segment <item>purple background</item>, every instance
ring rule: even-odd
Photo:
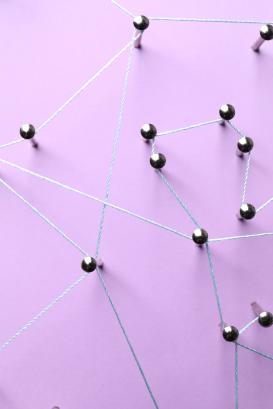
[[[257,37],[260,25],[201,24],[153,21],[143,40],[143,49],[134,53],[117,161],[114,168],[110,198],[112,202],[188,234],[192,233],[193,225],[149,164],[150,149],[139,137],[139,127],[146,122],[156,123],[159,132],[217,118],[219,106],[228,101],[236,106],[235,123],[256,141],[246,198],[258,207],[272,195],[272,161],[273,43],[265,44],[259,56],[249,48]],[[234,346],[224,342],[219,331],[219,321],[206,254],[191,242],[108,208],[100,252],[105,264],[104,277],[161,408],[213,409],[234,407]],[[112,408],[149,409],[153,406],[96,275],[92,274],[58,305],[0,354],[0,407],[7,409],[50,409],[56,404],[62,409]],[[1,0],[0,25],[1,74],[0,79],[1,145],[15,139],[20,125],[28,121],[39,125],[111,57],[129,41],[132,33],[132,20],[109,1],[66,0]],[[0,150],[1,157],[103,198],[127,57],[127,52],[39,135],[40,149],[36,152],[27,142]],[[4,342],[81,274],[80,264],[82,256],[5,188],[1,188],[0,215],[1,227],[0,344]],[[234,155],[238,136],[230,129],[213,125],[167,137],[158,140],[159,149],[168,157],[164,172],[202,226],[207,229],[211,238],[272,231],[272,205],[268,207],[249,223],[239,223],[235,216],[240,204],[245,163]],[[241,328],[254,317],[249,304],[255,299],[266,309],[273,310],[272,289],[272,236],[210,244],[225,321]],[[85,249],[94,255],[101,205],[1,164],[0,175]],[[133,12],[156,16],[273,19],[272,1],[257,2],[182,0],[124,0],[123,4]],[[251,352],[239,349],[239,396],[241,408],[269,409],[273,398],[272,383],[273,363]],[[241,342],[273,355],[273,331],[255,325],[241,336]]]

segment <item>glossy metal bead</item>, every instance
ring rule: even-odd
[[[155,138],[157,134],[157,130],[155,126],[152,124],[144,124],[141,129],[140,131],[142,136],[145,140],[150,140]]]
[[[23,124],[20,129],[20,134],[22,138],[27,139],[31,139],[35,136],[36,130],[35,132],[35,127],[31,124]]]
[[[166,157],[161,153],[153,153],[150,158],[150,163],[152,167],[156,169],[160,169],[164,167],[166,163]]]
[[[223,330],[223,337],[226,341],[230,342],[234,342],[238,339],[239,335],[239,333],[238,329],[234,326],[230,325],[232,326],[225,326]]]
[[[246,203],[244,205],[243,203],[241,207],[240,208],[240,218],[247,220],[253,219],[256,214],[256,210],[254,206],[252,204]]]
[[[133,21],[134,26],[137,30],[142,31],[146,30],[149,26],[150,23],[148,18],[146,16],[140,15],[138,16],[136,16]]]
[[[245,154],[250,153],[253,148],[254,144],[253,140],[249,137],[245,136],[245,137],[240,138],[237,144],[238,150],[238,154],[241,155]]]
[[[270,312],[264,311],[259,314],[259,316],[258,321],[261,326],[265,327],[269,327],[273,325],[273,314]]]
[[[82,270],[83,270],[88,273],[92,272],[96,269],[97,265],[97,263],[95,259],[89,256],[86,256],[82,261],[81,266]]]
[[[273,39],[273,26],[269,24],[266,24],[262,26],[260,30],[260,36],[257,41],[256,41],[252,47],[253,50],[257,52],[265,41],[269,41]]]
[[[228,104],[223,104],[225,105],[222,105],[219,111],[220,117],[224,120],[228,120],[228,121],[234,118],[235,114],[235,109],[232,105]]]
[[[197,245],[201,245],[205,244],[208,240],[208,235],[207,231],[201,228],[196,228],[198,229],[195,229],[192,235],[192,239]]]
[[[263,25],[260,30],[260,35],[262,38],[264,40],[268,41],[273,39],[273,26],[268,24],[264,25]]]

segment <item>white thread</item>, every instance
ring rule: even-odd
[[[134,359],[137,366],[145,384],[149,394],[151,398],[156,409],[159,409],[159,407],[156,400],[154,396],[150,385],[146,377],[143,369],[140,363],[133,346],[130,340],[123,323],[115,306],[113,302],[108,289],[103,278],[103,277],[98,268],[97,269],[97,273],[102,287],[105,293],[110,305],[112,309],[123,334],[126,341]]]
[[[213,120],[199,123],[195,124],[185,127],[179,128],[172,130],[161,132],[157,134],[157,137],[173,134],[192,129],[202,127],[208,125],[222,122],[222,119],[215,119],[217,120]]]
[[[108,203],[113,166],[115,161],[117,142],[114,141],[114,145],[109,174],[106,185],[106,191],[105,202],[95,198],[92,198],[104,204],[103,208],[97,244],[97,254],[98,251],[104,219],[104,212],[107,206],[112,207],[134,216],[143,220],[161,227],[167,230],[176,232],[171,229],[137,215],[131,212]],[[27,329],[37,320],[47,313],[50,308],[60,300],[85,278],[89,274],[83,274],[77,281],[72,284],[65,290],[61,294],[24,326],[12,337],[0,347],[0,352],[4,349]],[[49,123],[69,104],[110,65],[116,60],[120,54],[128,48],[129,44],[115,56],[92,77],[71,97],[41,125],[37,129],[38,132]],[[113,309],[143,378],[156,408],[158,407],[146,378],[130,342],[109,294],[109,293],[98,270],[99,276],[109,301]],[[0,178],[1,183],[12,192],[33,210],[37,214],[76,248],[86,255],[87,253],[82,250],[77,244],[70,239],[56,226],[51,222],[40,212],[18,193]],[[182,18],[152,17],[153,20],[159,20],[197,22],[230,23],[239,23],[264,24],[264,22],[249,20],[200,19],[192,18]],[[235,346],[235,396],[236,400],[235,404],[238,409],[238,345],[267,358],[273,360],[273,357],[267,354],[261,353],[252,348],[236,343]],[[164,182],[193,222],[197,224],[188,209],[164,176],[159,170],[160,176]],[[217,290],[211,256],[208,244],[206,244],[210,268],[215,288],[215,292],[220,315],[223,323],[220,301]],[[180,128],[173,131],[162,132],[159,136],[165,135],[182,131],[213,123],[220,122],[220,120],[197,124],[186,128]],[[256,237],[268,235],[272,235],[273,233],[262,233],[254,235],[236,236],[219,239],[209,239],[210,242],[252,237]],[[119,137],[125,101],[127,84],[126,84],[121,105],[120,114],[120,121],[117,128],[116,141],[118,141]],[[53,183],[91,198],[91,196],[59,183],[48,178],[39,176],[44,179]],[[243,200],[244,202],[249,170],[250,156],[249,156],[246,169],[243,191]],[[126,13],[133,17],[134,15],[114,0],[111,1]],[[242,333],[248,328],[256,322],[258,318],[256,318],[239,331]],[[0,146],[2,148],[16,144],[24,140],[16,140]],[[238,133],[242,136],[244,136],[242,132],[234,125],[227,121],[230,126]],[[271,198],[256,211],[258,211],[268,205],[273,199]],[[157,148],[153,140],[152,151]],[[130,63],[126,73],[128,76]],[[132,40],[134,42],[141,34]],[[190,238],[190,236],[182,235],[183,237]],[[24,170],[28,173],[31,172]]]
[[[245,134],[235,125],[230,121],[224,121],[238,134],[239,134],[240,137],[245,137]]]
[[[43,220],[56,231],[67,241],[72,245],[84,255],[88,254],[76,243],[71,239],[59,228],[45,216],[36,208],[22,196],[17,192],[8,184],[2,179],[0,177],[0,183],[3,185],[16,196],[38,215]]]
[[[187,206],[182,200],[176,192],[170,183],[160,170],[158,170],[158,173],[165,184],[169,190],[173,195],[178,203],[184,210],[190,219],[195,225],[196,227],[200,227],[199,225],[192,214],[191,213]]]
[[[220,320],[221,324],[221,327],[224,327],[224,323],[222,309],[216,281],[216,279],[214,271],[214,266],[213,266],[211,254],[210,249],[208,243],[205,244],[205,245],[208,259],[210,272],[213,285],[214,292],[218,310]]]
[[[165,230],[173,233],[187,239],[191,240],[191,237],[174,229],[157,222],[151,219],[145,217],[126,209],[111,203],[105,201],[87,193],[81,191],[68,185],[62,183],[55,180],[26,169],[18,165],[16,165],[3,159],[0,159],[0,162],[26,173],[36,177],[63,188],[69,191],[76,193],[92,200],[108,206],[109,207],[131,216],[140,220],[156,226]]]
[[[242,334],[244,332],[250,327],[258,321],[259,317],[256,317],[256,318],[252,320],[242,328],[239,332],[239,334]]]
[[[108,202],[110,191],[113,170],[117,155],[118,147],[121,131],[122,124],[128,87],[129,74],[131,70],[133,53],[134,45],[134,41],[131,41],[131,45],[125,74],[119,110],[117,125],[113,142],[112,149],[111,157],[106,180],[105,196],[104,198],[106,202]],[[95,257],[98,257],[100,245],[102,237],[103,227],[104,225],[105,213],[107,205],[104,204],[101,211],[98,234],[96,245]],[[134,38],[135,33],[132,37]]]
[[[215,238],[209,239],[209,242],[220,242],[230,240],[234,240],[248,238],[253,238],[267,236],[272,236],[273,234],[273,232],[266,232],[264,233],[250,234],[244,235],[234,236],[219,238]]]
[[[238,342],[237,341],[237,345],[243,348],[253,352],[270,360],[273,360],[273,357],[271,355],[261,352],[260,352],[253,348],[247,346]]]
[[[239,393],[238,388],[239,384],[238,367],[238,345],[239,344],[235,343],[235,409],[239,409]]]
[[[127,9],[115,0],[112,0],[112,3],[117,6],[117,7],[123,11],[128,15],[134,18],[136,16]]]
[[[244,204],[245,203],[246,191],[249,174],[250,165],[251,155],[249,152],[246,164],[246,168],[245,173],[243,187],[242,200],[242,204]]]
[[[17,139],[15,140],[14,140],[5,144],[1,145],[0,144],[0,149],[14,145],[25,141],[24,139]]]
[[[152,155],[156,153],[158,153],[158,151],[155,139],[154,137],[151,144],[151,149]]]
[[[117,53],[105,64],[89,79],[64,103],[46,120],[42,124],[36,128],[36,135],[45,127],[59,115],[73,100],[78,96],[93,82],[109,67],[139,38],[141,34],[138,34]],[[25,139],[17,139],[5,144],[0,145],[0,149],[14,145],[26,141]]]
[[[166,21],[187,22],[211,23],[221,23],[242,24],[258,24],[262,25],[267,24],[273,24],[272,22],[267,22],[259,20],[239,20],[231,19],[211,18],[213,19],[205,18],[186,18],[166,17],[149,17],[150,20]]]
[[[110,66],[133,44],[140,35],[140,34],[135,37],[128,43],[117,53],[105,64],[89,79],[64,103],[45,121],[37,128],[36,133],[37,133],[47,125],[60,113],[79,95],[94,81]]]
[[[106,204],[103,204],[99,225],[99,229],[97,238],[96,247],[95,258],[97,258],[99,254],[99,250],[101,241],[105,218],[105,212],[107,207],[107,203],[109,198],[114,165],[116,161],[118,149],[118,145],[121,133],[121,129],[122,125],[125,107],[126,98],[128,89],[129,74],[131,70],[134,44],[132,43],[127,64],[124,81],[121,100],[116,131],[113,143],[112,150],[111,158],[108,170],[106,181],[105,198]],[[154,396],[150,385],[144,373],[143,369],[132,345],[129,338],[124,325],[111,298],[108,290],[101,274],[98,267],[97,269],[97,273],[101,284],[105,292],[105,294],[113,311],[127,343],[144,382],[151,399],[156,409],[160,409]]]
[[[273,197],[272,197],[263,204],[256,210],[256,213],[262,210],[263,209],[273,201]]]
[[[23,326],[12,336],[0,346],[0,353],[12,343],[21,335],[27,330],[36,322],[42,317],[46,315],[51,308],[59,302],[69,293],[89,275],[89,273],[85,273],[80,276],[77,280],[70,285],[58,296],[45,307],[36,315]]]

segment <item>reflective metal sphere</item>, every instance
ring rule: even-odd
[[[251,204],[247,203],[244,204],[243,203],[240,209],[240,216],[244,219],[248,220],[252,219],[256,215],[256,211],[255,207]]]
[[[157,134],[157,130],[155,126],[152,124],[144,124],[141,129],[140,131],[143,138],[147,140],[150,140],[155,138]]]
[[[82,261],[81,266],[82,270],[83,270],[88,273],[92,272],[96,269],[97,265],[97,263],[95,259],[89,256],[86,256]]]
[[[199,245],[201,245],[205,244],[208,240],[208,235],[207,231],[201,228],[202,229],[199,228],[195,229],[192,235],[192,238],[195,243]]]
[[[231,342],[233,342],[237,340],[239,336],[239,332],[237,328],[231,325],[232,326],[228,326],[224,327],[223,332],[223,337],[226,341]]]
[[[253,148],[254,144],[253,140],[249,137],[246,136],[239,139],[237,146],[240,152],[245,153],[249,153]]]
[[[260,30],[260,36],[265,40],[272,40],[273,38],[273,26],[269,24],[265,25],[263,25]]]
[[[225,105],[222,105],[219,111],[220,117],[225,120],[231,120],[235,115],[235,109],[232,105],[228,104],[223,104]]]
[[[164,167],[166,163],[166,157],[161,153],[155,153],[151,155],[150,159],[150,163],[152,167],[156,169],[160,169]]]
[[[142,31],[146,30],[149,26],[149,20],[146,16],[140,15],[141,16],[136,16],[133,21],[134,27],[138,30]]]
[[[20,134],[22,138],[26,139],[30,139],[34,137],[35,133],[35,127],[31,124],[23,124],[20,129]]]
[[[259,314],[259,318],[258,321],[261,326],[265,327],[269,327],[273,325],[273,314],[270,312],[268,312],[264,311]]]

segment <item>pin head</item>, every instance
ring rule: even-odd
[[[92,272],[96,269],[97,265],[97,263],[95,259],[89,256],[86,256],[82,261],[81,266],[82,270],[88,273]]]
[[[240,152],[245,153],[249,153],[253,148],[254,144],[253,140],[249,137],[245,136],[247,137],[244,137],[240,138],[237,145]]]
[[[260,30],[260,36],[261,36],[263,40],[272,40],[273,38],[273,26],[268,24],[264,25],[263,25]]]
[[[263,311],[265,312],[261,312],[259,315],[258,321],[261,326],[265,327],[269,327],[273,325],[273,314],[270,312]]]
[[[256,210],[254,206],[253,205],[248,203],[244,203],[240,208],[240,216],[244,219],[248,220],[253,219],[256,214]]]
[[[219,111],[220,117],[225,120],[230,120],[234,118],[235,114],[235,108],[230,104],[226,104],[222,105]]]
[[[195,229],[192,235],[192,239],[196,244],[201,245],[205,244],[208,240],[208,235],[207,231],[201,228],[196,228],[198,229]]]
[[[157,135],[157,131],[156,127],[152,124],[144,124],[141,129],[140,131],[143,138],[147,140],[149,140],[153,139]]]
[[[149,26],[150,23],[148,18],[146,16],[140,15],[138,16],[136,16],[133,21],[134,27],[138,30],[142,31],[146,30]]]
[[[166,157],[161,153],[153,153],[150,158],[150,163],[152,167],[156,169],[160,169],[164,167],[166,163]]]
[[[225,326],[223,330],[223,338],[228,342],[234,342],[238,339],[239,335],[239,333],[238,329],[234,326],[230,325],[232,326]]]
[[[31,124],[23,124],[20,128],[20,134],[22,138],[26,139],[30,139],[34,137],[35,135],[35,127]]]

